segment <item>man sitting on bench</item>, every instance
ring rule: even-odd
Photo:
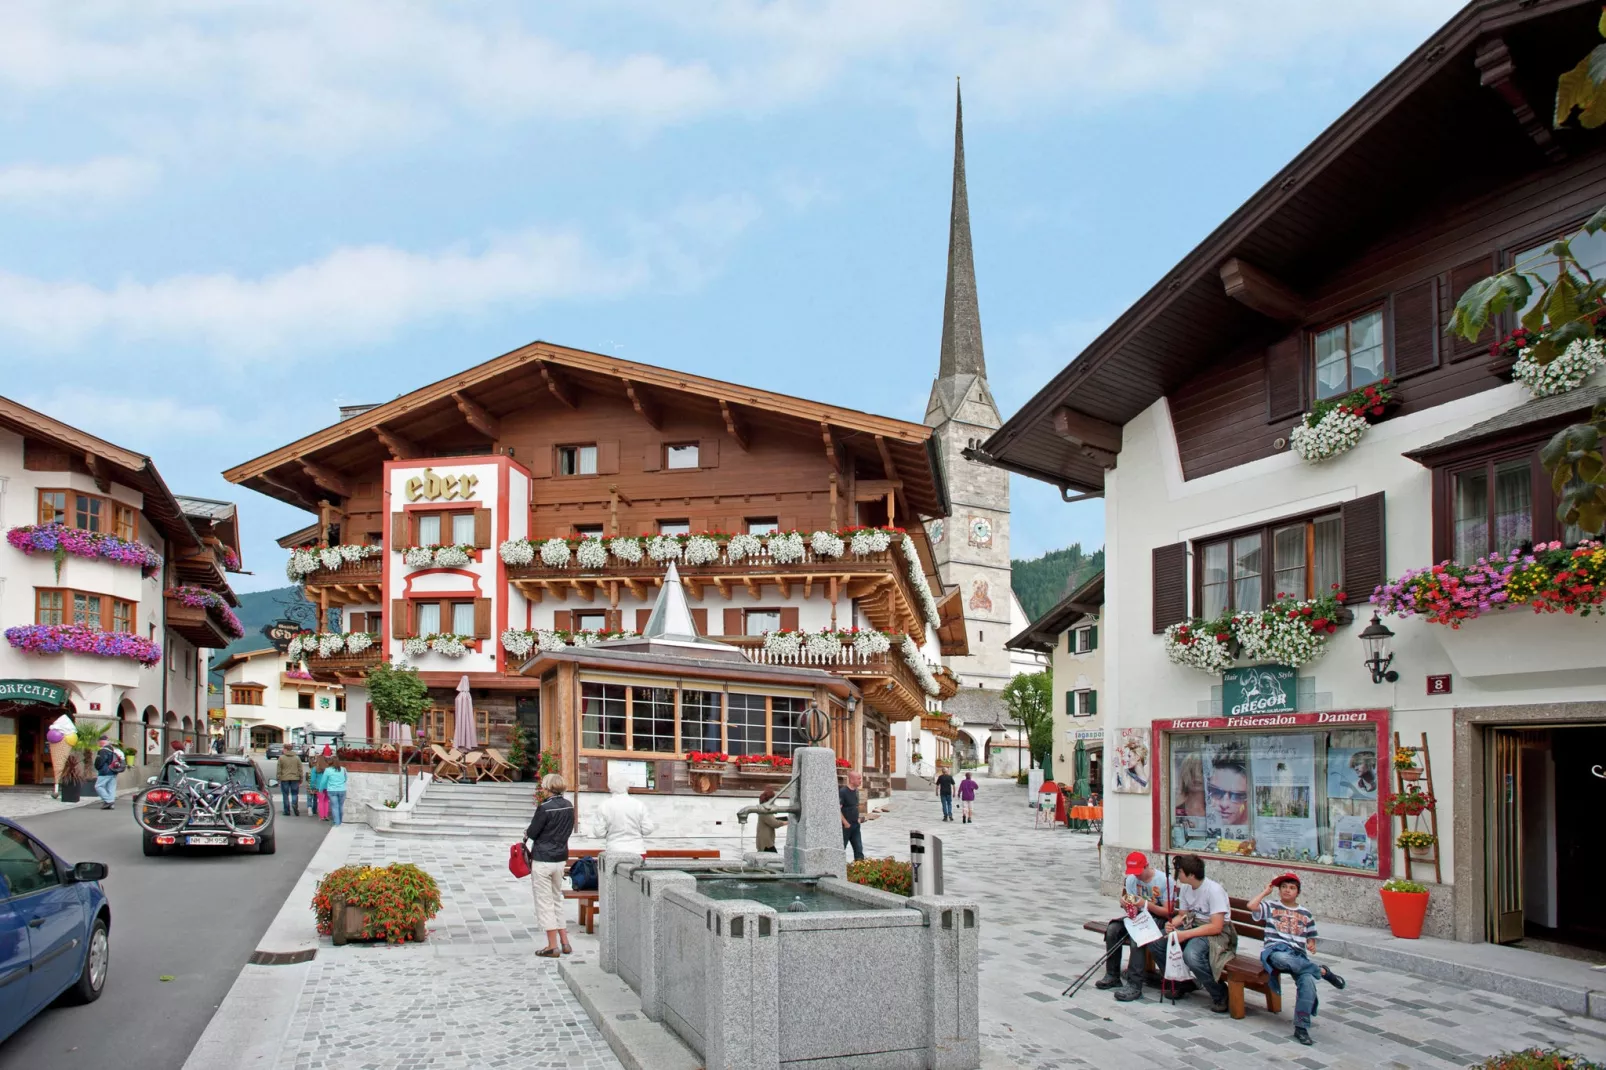
[[[1299,876],[1290,872],[1274,878],[1262,892],[1248,902],[1247,906],[1255,919],[1264,923],[1263,948],[1259,959],[1270,978],[1270,985],[1275,992],[1278,987],[1277,973],[1286,972],[1293,976],[1296,984],[1295,1024],[1294,1037],[1300,1044],[1310,1046],[1313,1042],[1308,1031],[1317,1003],[1315,981],[1319,976],[1341,990],[1345,985],[1344,979],[1326,967],[1315,964],[1307,955],[1315,950],[1317,931],[1312,913],[1297,902],[1302,888]],[[1275,893],[1280,901],[1275,903],[1268,900]]]
[[[1236,954],[1237,931],[1230,921],[1231,908],[1228,896],[1221,883],[1204,878],[1204,861],[1196,855],[1177,855],[1174,861],[1177,881],[1181,884],[1177,910],[1166,926],[1166,932],[1175,932],[1182,943],[1182,955],[1195,978],[1211,999],[1211,1010],[1216,1013],[1228,1013],[1227,986],[1220,978]]]
[[[1144,854],[1135,851],[1127,854],[1122,908],[1144,910],[1161,920],[1171,917],[1175,895],[1173,884],[1167,875],[1154,869]],[[1147,955],[1146,949],[1132,944],[1123,916],[1109,922],[1105,934],[1106,957],[1106,975],[1094,984],[1097,989],[1106,990],[1122,985],[1121,957],[1123,944],[1131,946],[1130,959],[1125,975],[1125,988],[1114,997],[1123,1002],[1141,999]]]

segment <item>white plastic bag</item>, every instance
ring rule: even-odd
[[[1134,917],[1123,919],[1126,930],[1128,935],[1135,946],[1142,947],[1161,939],[1162,935],[1151,914],[1140,910]]]
[[[1164,979],[1173,981],[1192,980],[1193,975],[1184,958],[1181,944],[1175,932],[1168,934],[1166,960],[1164,974]]]

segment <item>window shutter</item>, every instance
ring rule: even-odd
[[[648,621],[651,615],[651,608],[638,608],[635,612],[635,631],[639,633],[644,632]]]
[[[1444,313],[1444,322],[1449,323],[1450,314],[1465,291],[1479,281],[1495,273],[1496,265],[1493,255],[1488,255],[1451,268],[1447,289],[1441,300]],[[1470,343],[1458,334],[1450,337],[1448,359],[1452,362],[1487,353],[1488,347],[1494,337],[1495,327],[1493,321],[1476,339]]]
[[[1086,711],[1088,716],[1095,716],[1097,713],[1097,691],[1091,690],[1086,692],[1087,698],[1087,707]]]
[[[1188,563],[1187,542],[1156,548],[1152,551],[1152,629],[1155,634],[1161,633],[1169,626],[1186,620],[1188,615]]]
[[[474,637],[481,639],[489,639],[491,635],[491,600],[487,598],[475,598],[474,603]]]
[[[350,616],[348,627],[349,632],[353,633],[366,632],[368,629],[368,614],[364,612],[352,612]]]
[[[705,636],[708,634],[708,610],[705,608],[691,608],[690,611],[697,629],[699,636]]]
[[[544,443],[535,447],[530,454],[528,466],[532,478],[550,478],[553,473],[553,461],[555,448],[549,443]]]
[[[1437,278],[1430,278],[1414,286],[1395,292],[1392,297],[1392,344],[1393,376],[1401,379],[1435,368],[1439,364],[1437,316]]]
[[[741,635],[743,631],[743,617],[742,610],[733,608],[726,608],[723,612],[723,634],[727,636],[734,636]]]
[[[1067,717],[1076,717],[1076,691],[1065,691],[1065,708]]]
[[[597,445],[597,474],[615,474],[619,473],[620,455],[620,444],[617,439],[607,441],[599,441]]]
[[[1072,654],[1076,653],[1076,644],[1075,629],[1066,631],[1067,647],[1067,653]]]
[[[1093,625],[1088,629],[1089,633],[1089,644],[1088,648],[1089,652],[1096,651],[1098,647],[1098,629],[1097,625]]]
[[[661,442],[654,440],[645,448],[643,459],[643,471],[652,472],[661,470],[662,464],[663,447]]]
[[[391,542],[393,550],[410,544],[408,516],[405,512],[397,512],[392,515],[392,525]]]
[[[555,611],[553,617],[553,629],[557,631],[571,631],[573,627],[572,620],[572,611],[566,610]]]
[[[475,548],[486,549],[491,546],[491,513],[489,509],[479,508],[474,510],[475,540]]]
[[[1269,424],[1298,417],[1304,410],[1306,393],[1304,382],[1305,349],[1303,332],[1297,332],[1267,348],[1264,362],[1266,385],[1266,417]]]
[[[1341,509],[1343,552],[1343,591],[1347,595],[1346,604],[1366,604],[1373,592],[1386,579],[1385,524],[1384,494],[1379,492],[1344,503]]]
[[[781,630],[796,631],[799,627],[799,609],[795,606],[782,606],[780,611]]]
[[[716,438],[704,438],[699,441],[699,468],[716,468],[719,463],[719,452],[720,440]]]
[[[409,623],[408,604],[405,599],[393,599],[391,603],[392,638],[402,639],[407,637]]]

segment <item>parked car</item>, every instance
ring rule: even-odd
[[[265,758],[268,760],[277,760],[284,752],[285,748],[282,743],[272,743],[267,746],[265,752]]]
[[[269,784],[256,762],[246,755],[195,755],[166,762],[161,770],[133,800],[133,812],[143,836],[144,855],[159,856],[170,846],[252,847],[262,854],[275,854],[274,811]]]
[[[79,1004],[97,1000],[104,989],[109,963],[110,907],[100,883],[107,874],[107,865],[95,861],[70,865],[20,826],[0,816],[0,1042],[60,997]]]

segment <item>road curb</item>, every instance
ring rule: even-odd
[[[326,873],[346,863],[358,825],[345,825],[330,829],[260,941],[248,964],[244,966],[183,1065],[184,1070],[211,1070],[216,1066],[269,1068],[277,1061],[320,940],[310,905],[318,883]]]

